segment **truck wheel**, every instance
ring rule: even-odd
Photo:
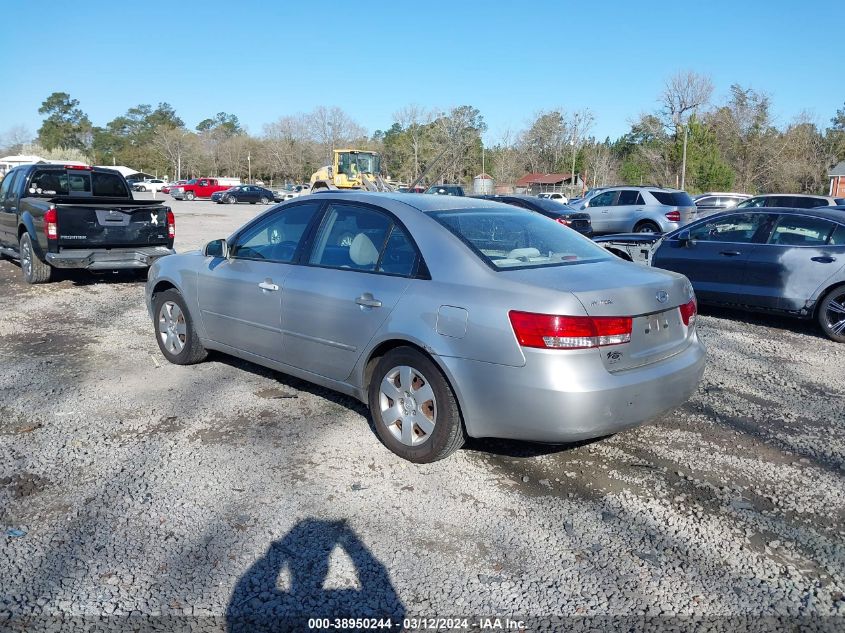
[[[25,232],[20,239],[20,258],[23,275],[26,282],[30,284],[36,284],[49,282],[51,277],[52,269],[50,265],[41,261],[35,253],[32,244],[29,234]]]
[[[439,369],[430,359],[415,349],[408,347],[400,347],[391,350],[378,361],[368,389],[368,403],[377,434],[383,443],[398,456],[416,463],[428,463],[446,458],[462,446],[466,438],[459,409],[453,392],[448,382]]]
[[[196,196],[195,196],[194,192],[190,191],[189,191],[185,193],[185,199],[188,201],[192,201],[194,200]]]
[[[169,362],[179,365],[186,365],[198,363],[206,358],[207,352],[201,343],[198,336],[191,317],[187,309],[182,295],[176,289],[170,289],[155,295],[154,300],[154,323],[156,339],[161,352]]]

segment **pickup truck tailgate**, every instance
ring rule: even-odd
[[[168,209],[160,205],[152,206],[140,206],[130,202],[120,204],[107,204],[91,205],[57,204],[58,245],[67,248],[79,247],[92,248],[104,247],[115,248],[134,246],[165,245],[169,242],[167,215]]]

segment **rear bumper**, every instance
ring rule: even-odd
[[[696,334],[681,353],[650,365],[613,374],[606,371],[596,350],[574,354],[526,350],[526,363],[522,368],[453,358],[440,357],[458,390],[467,431],[472,437],[494,437],[554,443],[572,442],[609,435],[643,423],[684,403],[696,390],[704,370],[706,351]]]
[[[173,249],[166,246],[151,247],[100,249],[62,249],[57,253],[46,253],[46,262],[55,268],[66,268],[96,270],[141,269],[147,268],[158,258],[175,253]]]

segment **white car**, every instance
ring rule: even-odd
[[[310,193],[310,184],[303,184],[299,185],[290,185],[274,190],[273,192],[280,200],[289,200]]]
[[[537,194],[538,198],[550,199],[563,204],[567,204],[568,200],[566,196],[561,193],[555,192],[547,192],[549,193],[543,193]]]
[[[138,182],[133,185],[133,190],[142,192],[151,191],[159,192],[162,188],[168,184],[162,179],[145,179],[145,180]]]

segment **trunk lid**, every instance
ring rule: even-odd
[[[688,281],[682,275],[618,260],[608,260],[567,266],[551,267],[509,271],[505,274],[524,283],[571,293],[578,299],[589,316],[633,317],[630,343],[600,347],[596,349],[608,371],[615,372],[645,365],[670,357],[686,348],[695,325],[684,326],[679,307],[690,300],[692,291]]]
[[[62,247],[92,248],[105,247],[113,248],[162,245],[169,244],[167,221],[167,208],[154,201],[138,201],[104,202],[100,199],[92,201],[56,202],[58,233],[58,245]],[[143,202],[153,202],[152,206]]]

